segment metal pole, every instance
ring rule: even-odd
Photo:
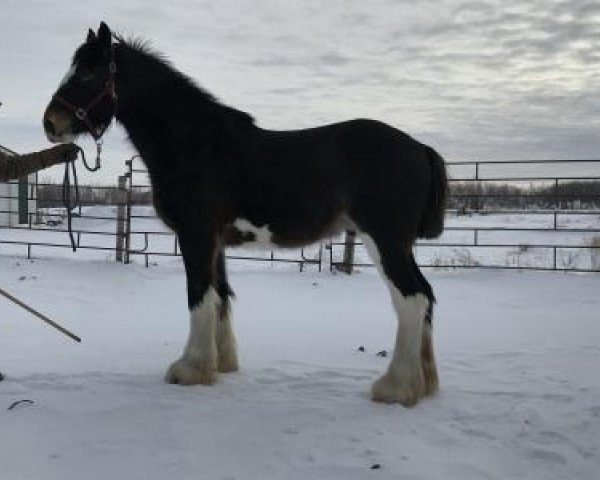
[[[132,201],[133,179],[133,162],[136,157],[135,156],[126,162],[127,166],[128,164],[129,171],[126,175],[129,181],[127,185],[127,198],[126,219],[125,242],[125,250],[123,259],[126,264],[130,263],[131,234]]]
[[[333,245],[334,239],[330,237],[329,248],[330,272],[333,272],[334,268],[333,253]]]
[[[126,225],[125,225],[126,189],[126,184],[127,180],[126,176],[118,176],[118,193],[117,200],[118,204],[117,215],[116,249],[116,262],[123,262],[124,258],[125,234]]]
[[[318,266],[318,271],[321,272],[322,270],[322,257],[323,247],[323,243],[320,243],[319,245],[319,249]]]

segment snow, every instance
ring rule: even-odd
[[[216,386],[180,387],[163,383],[164,369],[182,352],[188,327],[183,267],[176,258],[151,268],[100,261],[75,262],[63,259],[27,260],[0,256],[0,285],[83,337],[81,345],[72,342],[0,298],[0,368],[7,378],[0,385],[0,476],[2,480],[127,478],[132,479],[346,479],[391,478],[422,479],[593,479],[600,473],[600,379],[596,371],[600,357],[599,276],[594,274],[438,270],[426,272],[438,295],[434,334],[441,380],[441,393],[411,409],[371,403],[368,396],[369,386],[385,369],[388,360],[375,354],[393,346],[395,323],[386,289],[372,268],[349,277],[317,271],[230,262],[231,280],[238,297],[234,305],[234,324],[239,346],[241,372],[224,375]],[[8,406],[20,399],[32,399],[33,405],[22,404],[9,411]]]

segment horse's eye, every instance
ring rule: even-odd
[[[92,71],[92,70],[84,66],[80,66],[82,67],[79,67],[75,76],[76,81],[80,83],[85,83],[89,82],[95,78],[95,76]]]
[[[93,74],[89,73],[82,75],[80,80],[83,82],[88,82],[94,79],[95,77]]]

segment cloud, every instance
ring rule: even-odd
[[[0,142],[24,145],[30,137],[32,145],[39,146],[41,135],[33,135],[34,127],[23,128],[17,136],[17,124],[38,125],[40,113],[66,68],[69,57],[89,26],[96,26],[103,17],[118,30],[148,38],[178,66],[224,102],[251,112],[262,126],[279,129],[304,127],[362,116],[378,118],[432,143],[450,159],[488,158],[493,159],[519,158],[594,157],[600,157],[600,3],[574,0],[474,1],[449,0],[412,2],[343,0],[290,2],[242,0],[184,0],[167,5],[157,0],[125,2],[110,0],[98,6],[98,2],[55,0],[51,7],[40,1],[8,1],[0,18],[0,43],[3,75],[0,79],[0,98],[6,105],[0,109]],[[123,155],[123,133],[117,130],[106,142],[107,152]]]

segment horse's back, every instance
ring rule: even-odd
[[[274,170],[286,174],[309,174],[316,171],[321,175],[335,176],[339,182],[344,179],[352,181],[352,177],[363,183],[374,175],[395,175],[408,177],[415,174],[423,173],[427,163],[426,147],[404,132],[380,121],[368,119],[355,119],[307,129],[281,131],[258,129],[247,152],[248,160],[255,171]]]
[[[289,175],[304,177],[305,181],[315,181],[329,184],[333,182],[351,196],[394,197],[410,192],[413,197],[420,198],[420,189],[426,195],[430,179],[430,164],[428,158],[428,147],[419,142],[400,130],[380,121],[368,119],[357,119],[303,130],[279,131],[265,131],[263,142],[263,155],[259,155],[264,162],[270,162],[269,168],[285,171]]]

